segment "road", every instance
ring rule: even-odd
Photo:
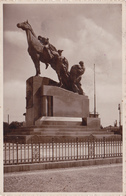
[[[27,172],[10,173],[6,173],[4,176],[4,192],[122,192],[122,164],[114,164],[110,165],[93,166],[83,167],[70,168],[62,169],[57,169],[43,170]]]

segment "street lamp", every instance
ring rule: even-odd
[[[120,104],[118,104],[119,116],[119,127],[121,127],[121,109]]]

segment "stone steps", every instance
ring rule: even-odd
[[[49,125],[50,126],[55,125],[53,126],[61,125],[65,126],[63,125],[68,126],[78,126],[82,125],[82,121],[70,121],[58,120],[60,121],[56,120],[44,120],[46,121],[41,121],[41,124],[40,121],[38,125],[36,121],[35,127],[36,126],[44,126],[45,124],[45,126]]]
[[[83,134],[89,133],[87,134],[91,133],[89,134],[93,133],[93,134],[95,133],[106,134],[106,131],[101,129],[98,130],[98,129],[87,128],[79,127],[80,128],[76,127],[61,127],[63,128],[59,127],[58,128],[56,127],[50,128],[46,127],[48,128],[44,127],[46,128],[40,127],[42,128],[33,128],[27,129],[29,128],[25,129],[16,129],[11,131],[10,134],[11,135],[30,135],[34,134],[32,135],[36,134],[37,135],[50,133],[51,134],[55,134],[53,133],[59,134],[57,133],[64,134],[62,133],[67,134],[68,132],[72,134],[78,133]],[[113,134],[111,131],[109,134]]]
[[[45,141],[46,138],[50,138],[50,141],[52,141],[52,138],[57,138],[57,136],[61,140],[64,138],[76,138],[76,137],[80,138],[84,138],[89,136],[92,135],[97,138],[109,137],[114,136],[114,133],[112,132],[107,132],[106,130],[97,128],[93,128],[86,126],[82,126],[82,123],[80,122],[67,122],[61,121],[57,123],[58,122],[50,121],[46,121],[40,126],[36,126],[22,127],[18,129],[11,130],[10,134],[6,137],[5,136],[5,141],[8,142],[12,142],[27,143],[31,142],[31,139],[37,138],[36,141],[41,140],[41,141]]]

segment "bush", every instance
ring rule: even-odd
[[[23,124],[23,122],[14,121],[10,123],[9,128],[10,129],[16,129],[22,126]]]
[[[6,135],[9,133],[9,124],[5,122],[3,122],[3,134]]]

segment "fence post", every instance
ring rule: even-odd
[[[104,157],[102,158],[105,158],[105,137],[103,137],[104,147]]]
[[[90,140],[89,142],[89,136],[88,139],[88,160],[89,158],[89,144]]]
[[[93,159],[95,159],[95,138],[93,136]]]
[[[52,161],[54,161],[54,138],[52,138]]]
[[[33,141],[31,139],[31,147],[32,159],[32,164],[33,162]]]
[[[40,140],[38,141],[39,147],[39,164],[40,162]]]
[[[78,138],[76,138],[77,148],[77,161],[78,159]]]
[[[6,143],[4,141],[4,147],[5,153],[4,162],[6,165]],[[6,141],[6,140],[5,139],[5,141]]]
[[[17,138],[16,146],[17,152],[17,164],[18,162],[18,136]]]

